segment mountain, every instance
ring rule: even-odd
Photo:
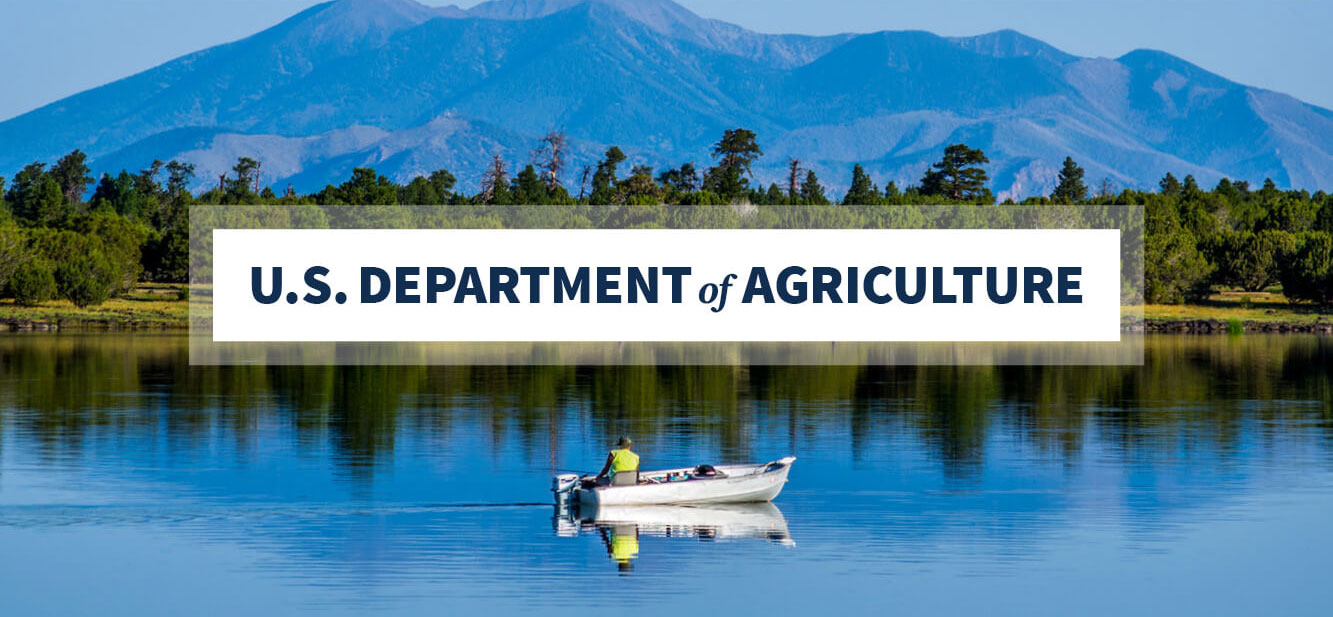
[[[261,159],[265,183],[312,191],[345,178],[355,166],[371,166],[401,182],[443,166],[473,188],[493,153],[524,164],[540,134],[565,129],[574,147],[566,184],[577,185],[578,171],[611,145],[620,145],[636,164],[710,163],[709,147],[725,129],[741,126],[757,131],[766,155],[754,171],[763,184],[779,178],[788,158],[799,158],[835,190],[846,186],[853,163],[863,163],[879,183],[913,184],[947,144],[964,142],[987,151],[997,193],[1017,197],[1049,192],[1064,156],[1072,156],[1088,170],[1088,182],[1150,188],[1167,171],[1211,184],[1222,177],[1311,189],[1333,187],[1333,113],[1278,93],[1237,84],[1166,53],[1141,49],[1116,59],[1078,57],[1011,30],[953,39],[913,30],[823,37],[761,34],[695,14],[668,0],[495,0],[470,9],[425,7],[410,0],[339,0],[310,8],[252,37],[198,52],[0,123],[0,175],[36,160],[50,161],[77,147],[90,154],[97,172],[140,169],[155,159],[195,162],[200,186],[213,184],[239,155]]]

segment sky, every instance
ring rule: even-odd
[[[916,29],[944,35],[973,35],[1005,28],[1016,29],[1076,55],[1115,57],[1137,48],[1165,50],[1233,80],[1290,94],[1308,102],[1333,109],[1333,81],[1328,64],[1333,57],[1333,0],[677,0],[700,15],[725,20],[760,32],[821,34]],[[6,119],[87,89],[142,71],[187,53],[254,34],[315,3],[319,0],[16,0],[0,12],[0,58],[5,59],[0,85],[0,119]],[[476,1],[424,0],[423,4],[472,6]]]

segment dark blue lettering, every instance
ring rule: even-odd
[[[487,303],[485,292],[477,267],[465,267],[460,276],[459,288],[454,300],[455,305],[464,303],[467,298],[471,297],[479,304]]]
[[[437,304],[438,295],[452,289],[456,282],[456,278],[454,273],[451,269],[443,267],[431,267],[427,268],[426,281],[427,303],[432,304]],[[444,282],[438,281],[443,276]]]
[[[566,298],[574,300],[577,294],[579,303],[589,303],[589,267],[580,267],[573,281],[568,278],[568,274],[564,268],[556,268],[555,273],[556,286],[555,303],[563,303]]]
[[[262,268],[258,267],[252,267],[252,294],[255,300],[263,305],[270,305],[278,302],[281,296],[281,267],[272,267],[273,275],[273,289],[270,295],[262,293]]]
[[[898,268],[899,275],[896,279],[896,290],[898,299],[906,304],[915,304],[921,302],[925,296],[927,284],[927,272],[925,267],[916,267],[916,289],[914,294],[909,294],[906,288],[907,282],[906,269],[902,268]]]
[[[361,304],[368,304],[378,303],[388,298],[391,288],[389,275],[383,269],[375,267],[362,267],[361,272]],[[371,293],[372,281],[378,281],[379,291]]]
[[[414,280],[410,280],[409,277],[415,277],[420,275],[420,269],[416,267],[400,267],[395,270],[396,280],[395,301],[400,304],[419,304],[421,301],[420,295],[415,294],[408,293],[418,288],[418,283]]]
[[[1024,271],[1024,303],[1029,304],[1034,303],[1034,297],[1039,295],[1044,303],[1048,304],[1053,302],[1048,290],[1052,282],[1052,275],[1048,269],[1040,267],[1026,267]]]
[[[1083,299],[1081,294],[1071,293],[1080,288],[1080,282],[1069,278],[1075,276],[1081,276],[1082,271],[1082,267],[1060,267],[1057,269],[1058,275],[1058,301],[1062,304],[1081,304]]]
[[[490,303],[501,303],[500,296],[504,295],[508,302],[515,304],[519,302],[514,290],[518,283],[518,275],[516,271],[507,267],[491,267],[490,272]]]
[[[321,266],[315,266],[307,270],[305,274],[305,284],[312,290],[318,292],[318,296],[310,293],[305,294],[304,301],[308,303],[317,305],[322,304],[331,299],[332,295],[332,291],[328,284],[318,277],[326,276],[329,272],[328,268]]]

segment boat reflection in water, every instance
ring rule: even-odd
[[[622,573],[633,572],[633,560],[639,556],[639,538],[645,536],[668,538],[692,538],[701,541],[764,540],[786,546],[794,546],[785,518],[777,506],[768,502],[761,503],[634,506],[604,506],[588,505],[558,506],[554,522],[556,534],[562,537],[576,537],[586,534],[596,534],[601,538],[611,559],[617,563]]]

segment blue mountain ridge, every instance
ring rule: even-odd
[[[575,144],[567,185],[609,145],[620,145],[636,164],[710,164],[709,147],[727,127],[757,130],[765,155],[754,171],[757,182],[777,181],[789,158],[799,158],[835,190],[848,184],[852,164],[863,163],[879,183],[912,184],[949,143],[963,142],[986,150],[997,194],[1018,197],[1049,192],[1065,155],[1080,161],[1094,185],[1105,178],[1118,187],[1151,187],[1167,171],[1209,184],[1224,177],[1310,189],[1333,187],[1333,113],[1279,93],[1240,85],[1161,51],[1139,50],[1115,59],[1077,57],[1011,30],[954,39],[909,30],[820,37],[762,34],[701,17],[668,0],[495,0],[470,9],[425,7],[410,0],[339,0],[310,8],[254,36],[182,57],[139,74],[70,97],[0,124],[0,174],[34,161],[51,161],[77,147],[90,154],[96,172],[144,168],[155,159],[194,162],[200,186],[215,183],[239,155],[261,159],[265,184],[308,191],[344,180],[355,166],[371,166],[400,182],[443,166],[472,189],[494,153],[524,165],[541,134],[562,128]]]

